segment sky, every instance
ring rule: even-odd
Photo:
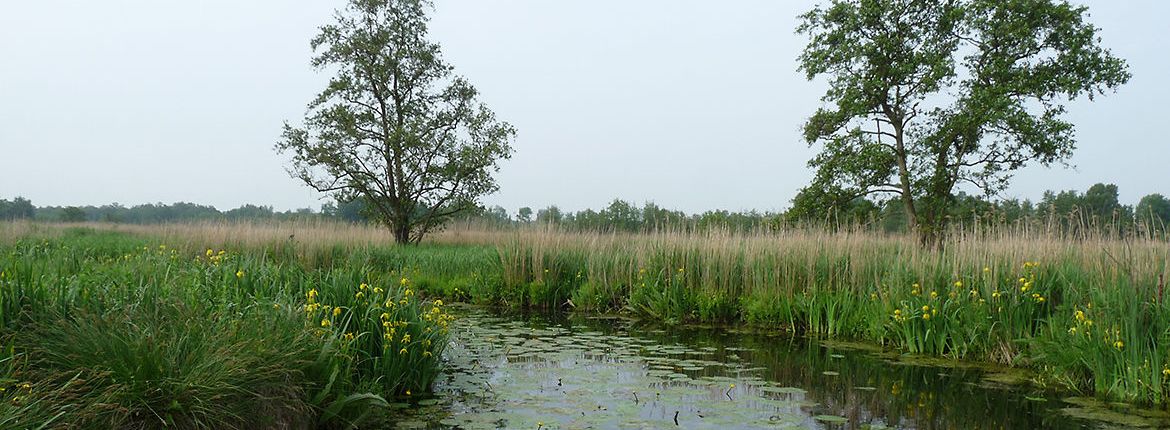
[[[795,60],[808,39],[795,33],[797,17],[817,3],[811,0],[775,1],[606,0],[588,1],[508,0],[435,0],[429,37],[442,46],[444,58],[481,91],[481,100],[518,130],[513,156],[496,175],[501,189],[481,202],[509,209],[555,205],[565,210],[600,209],[616,198],[694,213],[713,209],[782,211],[813,175],[805,162],[817,153],[800,138],[800,124],[820,106],[824,80],[807,81]],[[329,200],[287,175],[288,157],[273,150],[285,120],[297,122],[330,76],[311,68],[309,40],[344,2],[313,0],[90,1],[40,0],[8,3],[0,13],[0,200],[22,196],[41,206],[194,202],[227,210],[247,203],[269,205],[279,210],[321,206]],[[1134,78],[1114,95],[1069,103],[1067,118],[1076,124],[1078,147],[1069,167],[1029,167],[1019,172],[1003,197],[1039,199],[1045,190],[1084,190],[1098,181],[1119,185],[1122,203],[1134,204],[1147,193],[1170,194],[1170,146],[1165,137],[1165,101],[1170,99],[1170,61],[1156,35],[1164,34],[1170,3],[1158,0],[1084,1],[1106,47],[1127,61]]]

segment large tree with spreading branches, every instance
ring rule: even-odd
[[[479,197],[499,189],[492,175],[498,168],[498,160],[510,158],[514,127],[497,119],[494,113],[477,100],[477,90],[442,59],[439,45],[427,40],[428,0],[351,0],[345,9],[336,12],[335,22],[322,27],[311,43],[314,52],[313,67],[334,73],[326,88],[310,103],[301,127],[286,123],[276,150],[292,154],[291,175],[319,192],[329,193],[340,201],[363,200],[369,213],[392,230],[397,243],[416,243],[457,213],[476,207]]]
[[[911,226],[924,246],[940,246],[947,223],[946,208],[954,199],[956,188],[967,184],[992,195],[1004,190],[1013,171],[1033,162],[1045,165],[1067,162],[1075,146],[1073,125],[1064,119],[1065,102],[1084,96],[1090,99],[1120,86],[1130,79],[1126,63],[1101,46],[1097,28],[1086,21],[1087,8],[1059,0],[834,0],[803,15],[797,31],[811,38],[798,61],[809,79],[824,77],[830,86],[821,100],[825,103],[804,125],[804,137],[810,145],[821,145],[821,152],[808,163],[817,171],[809,188],[825,199],[846,203],[860,196],[883,194],[900,199]]]

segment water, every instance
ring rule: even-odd
[[[1108,405],[1089,399],[1052,397],[1011,382],[1017,375],[974,366],[935,366],[863,345],[813,340],[768,332],[743,333],[725,329],[659,326],[618,319],[497,316],[482,310],[468,309],[454,328],[446,375],[435,385],[436,397],[395,404],[402,418],[394,424],[397,428],[532,429],[582,428],[793,429],[1057,429],[1158,427],[1170,423],[1170,416],[1161,411],[1143,411],[1119,404]]]

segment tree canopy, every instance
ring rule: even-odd
[[[346,8],[336,14],[336,22],[323,27],[311,43],[316,55],[311,62],[316,68],[335,72],[325,89],[310,104],[302,128],[286,123],[277,150],[292,154],[291,174],[316,190],[331,194],[342,202],[361,198],[375,218],[393,230],[398,243],[415,243],[457,213],[476,207],[478,198],[499,188],[491,174],[499,169],[496,161],[510,157],[515,129],[478,101],[478,91],[442,59],[439,45],[426,40],[429,2],[422,0],[351,0]]]
[[[858,197],[876,193],[899,198],[909,223],[924,245],[938,245],[947,221],[947,206],[954,202],[956,187],[965,183],[991,195],[1004,190],[1012,172],[1033,161],[1044,165],[1066,162],[1075,147],[1074,126],[1064,119],[1064,103],[1082,96],[1092,99],[1129,81],[1126,63],[1099,45],[1098,29],[1084,20],[1087,8],[1053,0],[834,0],[826,7],[817,7],[803,15],[798,31],[811,37],[798,61],[809,79],[826,77],[830,86],[821,100],[826,104],[806,121],[803,134],[809,145],[822,144],[821,152],[808,163],[817,173],[807,189],[845,204]]]

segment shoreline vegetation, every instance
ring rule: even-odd
[[[372,417],[374,404],[424,395],[439,369],[449,318],[442,303],[455,301],[529,309],[569,308],[582,312],[621,312],[667,324],[706,323],[748,324],[801,334],[865,341],[902,352],[1027,368],[1042,386],[1121,401],[1166,406],[1170,387],[1170,316],[1163,295],[1170,249],[1165,240],[1088,233],[1071,238],[1040,229],[1008,228],[953,232],[943,251],[922,249],[911,236],[858,230],[809,228],[748,232],[585,233],[543,228],[490,230],[459,224],[414,247],[393,246],[394,236],[379,227],[328,222],[134,225],[0,222],[0,339],[5,351],[0,362],[0,427],[33,422],[72,423],[79,425],[210,427],[239,423],[339,429]],[[247,422],[265,416],[277,422]]]

